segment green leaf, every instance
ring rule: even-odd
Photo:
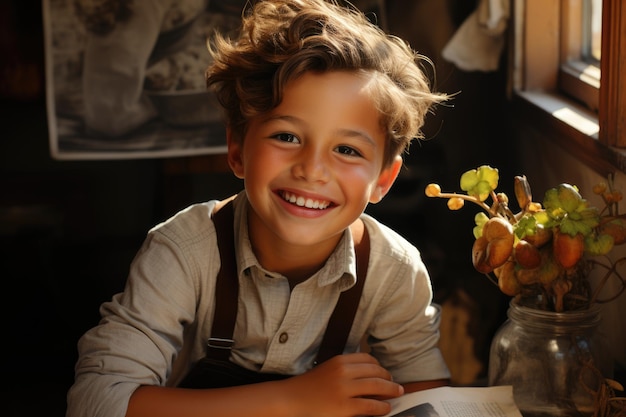
[[[472,190],[479,181],[478,176],[476,170],[471,170],[462,174],[460,181],[460,189],[468,193]]]
[[[475,215],[474,220],[476,225],[473,229],[473,234],[476,239],[477,239],[482,236],[482,231],[485,224],[489,219],[489,217],[483,212],[479,212]]]
[[[613,249],[614,245],[614,240],[612,236],[606,234],[602,234],[598,236],[592,235],[586,237],[584,242],[585,246],[585,251],[590,254],[595,256],[604,255],[608,253]]]
[[[498,170],[486,165],[484,165],[476,169],[467,171],[461,176],[460,183],[460,188],[469,195],[477,198],[481,201],[485,201],[497,187],[499,177]]]
[[[484,165],[478,168],[478,176],[480,181],[484,181],[488,184],[489,188],[493,191],[493,190],[497,189],[499,177],[499,173],[498,170],[487,165]]]
[[[534,216],[526,215],[519,220],[515,225],[514,233],[520,240],[527,236],[531,236],[535,234],[537,226],[537,221]]]

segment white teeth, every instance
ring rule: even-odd
[[[309,198],[305,199],[305,198],[301,196],[297,196],[291,193],[287,192],[283,192],[282,197],[287,201],[298,206],[316,209],[323,209],[328,208],[329,202],[325,201],[314,200]]]

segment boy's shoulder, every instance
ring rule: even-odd
[[[182,238],[189,239],[200,234],[206,233],[207,229],[214,230],[207,225],[212,224],[211,217],[212,213],[220,200],[212,200],[205,202],[193,204],[181,210],[162,222],[153,227],[149,232],[150,234],[159,233],[172,236],[176,236],[177,240]]]
[[[230,197],[220,200],[215,199],[204,202],[196,203],[192,204],[176,213],[166,220],[153,227],[149,232],[150,234],[159,233],[163,234],[175,240],[201,240],[209,237],[213,237],[215,233],[215,229],[212,218],[214,213],[219,210],[228,203],[233,202],[233,211],[235,205],[241,206],[245,200],[245,193],[239,193]]]

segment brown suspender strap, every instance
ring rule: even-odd
[[[220,255],[221,266],[216,279],[215,302],[215,309],[211,334],[208,343],[207,356],[214,359],[228,361],[233,343],[233,333],[236,319],[238,299],[238,279],[235,254],[233,224],[233,206],[232,201],[222,207],[214,214],[213,219],[215,224]],[[369,261],[369,240],[365,226],[360,242],[355,238],[357,265],[357,281],[355,285],[341,294],[328,323],[315,363],[317,364],[343,352],[356,313],[363,289]]]
[[[235,256],[233,221],[235,220],[232,201],[222,207],[213,215],[221,264],[216,280],[215,299],[215,307],[211,335],[207,344],[207,355],[212,358],[227,361],[229,357],[233,343],[233,332],[236,320],[239,288]]]
[[[324,335],[314,364],[319,364],[335,356],[343,353],[356,313],[359,303],[367,274],[369,259],[369,237],[366,229],[363,225],[363,234],[360,242],[355,239],[355,251],[357,262],[356,268],[357,276],[356,285],[341,293],[338,301],[330,318]]]

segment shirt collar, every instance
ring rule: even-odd
[[[356,261],[353,238],[348,228],[344,233],[337,246],[323,267],[310,278],[317,281],[317,285],[321,287],[336,283],[341,291],[349,288],[356,283]],[[247,223],[247,212],[249,205],[246,192],[242,190],[234,201],[234,224],[237,265],[237,273],[241,276],[250,268],[258,268],[271,276],[276,276],[276,274],[263,269],[259,263],[253,251],[249,237]]]

